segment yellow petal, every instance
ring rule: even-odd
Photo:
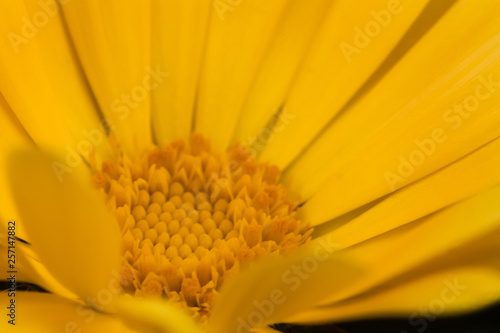
[[[410,315],[414,316],[432,308],[436,312],[440,312],[443,302],[446,306],[441,313],[430,313],[434,315],[449,315],[467,311],[476,310],[500,299],[499,278],[500,258],[498,254],[500,250],[500,227],[496,230],[463,244],[458,248],[441,255],[401,276],[385,283],[372,290],[347,300],[332,304],[325,305],[299,314],[289,319],[290,321],[309,322],[345,320],[383,315]],[[409,293],[413,293],[411,297],[407,297]]]
[[[132,327],[140,327],[142,331],[146,329],[156,332],[177,333],[203,333],[204,331],[198,323],[196,322],[177,305],[173,305],[164,300],[142,299],[125,296],[121,298],[118,303],[118,315],[122,316],[125,321],[129,322]]]
[[[262,161],[270,161],[282,168],[286,167],[339,111],[342,107],[370,76],[391,52],[429,1],[407,1],[403,2],[380,0],[359,0],[354,3],[349,1],[337,1],[332,4],[323,27],[316,38],[285,103],[284,110],[293,117],[269,142],[261,157]],[[353,48],[358,51],[353,53]]]
[[[16,259],[15,266],[18,272],[17,277],[18,281],[36,284],[50,291],[69,297],[73,296],[58,283],[46,270],[38,261],[33,259],[34,254],[28,252],[29,245],[25,245],[16,238],[26,239],[26,232],[23,224],[20,224],[18,219],[19,215],[10,192],[9,182],[7,168],[8,157],[13,149],[26,148],[33,147],[34,144],[0,93],[0,199],[2,206],[0,209],[0,217],[2,228],[6,233],[0,232],[0,255],[5,259],[9,253],[8,250],[14,251],[16,255]],[[16,228],[13,231],[16,235],[8,235],[9,226]]]
[[[328,0],[310,2],[292,1],[283,15],[282,21],[279,26],[272,44],[260,66],[248,93],[235,130],[233,141],[251,144],[255,137],[260,133],[283,104],[298,70],[309,50],[313,40],[324,20],[329,8],[333,3]],[[256,149],[262,149],[270,138],[267,131],[257,138],[255,144],[260,146]]]
[[[500,275],[498,268],[478,267],[471,266],[441,271],[433,274],[379,290],[333,305],[321,307],[301,313],[296,316],[288,318],[287,321],[291,322],[309,324],[322,322],[343,321],[363,318],[397,316],[409,315],[409,329],[413,326],[424,328],[439,316],[452,315],[479,309],[500,299]]]
[[[207,0],[197,1],[185,1],[170,0],[153,2],[153,12],[152,21],[154,33],[152,43],[152,64],[156,64],[170,73],[168,78],[151,91],[152,115],[153,128],[156,142],[163,145],[178,139],[187,139],[191,133],[196,92],[206,35],[209,15],[212,2]]]
[[[283,318],[302,311],[337,293],[347,285],[354,283],[361,273],[361,269],[346,256],[332,254],[334,250],[331,243],[320,240],[302,248],[291,255],[266,258],[255,263],[239,274],[225,282],[217,299],[207,327],[208,332],[236,332],[273,323],[281,322]]]
[[[232,1],[233,5],[225,1],[217,0],[213,2],[213,8],[208,31],[208,36],[200,82],[200,87],[195,118],[195,131],[202,133],[208,137],[217,148],[224,149],[229,145],[241,109],[257,69],[267,51],[285,6],[286,1],[282,0],[270,1],[263,0],[247,1]]]
[[[0,143],[3,146],[19,146],[28,145],[33,143],[31,139],[22,125],[6,101],[2,94],[0,94]],[[3,151],[5,149],[0,149]]]
[[[15,115],[12,111],[2,95],[0,93],[0,201],[2,204],[0,208],[0,217],[2,218],[0,225],[6,227],[1,230],[7,230],[7,223],[9,219],[16,219],[17,213],[14,204],[8,190],[7,165],[7,157],[11,149],[21,147],[29,147],[33,145],[33,142]],[[19,230],[19,237],[23,237],[23,231]]]
[[[161,68],[159,64],[150,64],[151,14],[151,1],[102,1],[92,0],[90,1],[68,1],[62,8],[68,25],[69,31],[85,73],[98,102],[102,113],[108,119],[111,126],[127,150],[142,149],[151,144],[150,94],[153,89],[168,79],[167,69]]]
[[[53,168],[54,156],[46,155],[38,151],[21,151],[13,154],[9,162],[9,170],[11,191],[19,213],[19,223],[24,225],[29,240],[34,251],[40,260],[60,283],[80,297],[97,297],[99,290],[116,288],[118,270],[120,259],[120,233],[117,225],[105,208],[104,201],[92,187],[89,175],[76,168],[60,182]]]
[[[453,253],[470,242],[478,239],[500,228],[500,210],[498,203],[500,196],[500,186],[496,186],[483,192],[420,220],[364,242],[350,248],[346,249],[346,253],[361,261],[366,269],[365,279],[351,288],[343,290],[343,295],[335,295],[336,298],[329,299],[329,303],[354,295],[380,284],[401,274],[410,272],[419,266],[447,253]],[[335,243],[335,238],[326,234],[325,238]],[[460,263],[460,257],[456,257],[456,264]],[[476,260],[482,259],[479,255]]]
[[[127,327],[120,321],[110,316],[105,315],[83,305],[83,304],[71,301],[52,294],[31,292],[15,292],[15,326],[7,322],[12,319],[4,314],[0,326],[1,332],[27,332],[31,333],[62,332],[88,332],[99,333],[116,332],[131,333],[135,331]],[[10,306],[11,299],[8,293],[0,293],[0,300],[2,304]],[[7,309],[6,313],[10,314],[10,310]]]
[[[498,125],[500,121],[498,83],[500,79],[500,65],[497,60],[500,55],[500,22],[492,19],[500,4],[495,2],[460,2],[450,10],[394,68],[376,87],[329,128],[322,136],[287,173],[285,180],[295,177],[292,188],[309,200],[304,207],[305,214],[317,223],[328,220],[380,197],[414,181],[458,159],[490,141],[498,136]],[[475,36],[473,42],[464,44],[462,36],[473,31]]]
[[[346,247],[360,242],[416,220],[492,187],[500,182],[500,139],[497,139],[471,154],[445,168],[438,171],[396,192],[358,217],[350,221],[334,231],[331,235],[341,247]],[[328,231],[328,222],[321,226],[323,232]]]
[[[85,79],[66,34],[58,5],[49,1],[41,3],[34,0],[5,2],[0,3],[0,11],[6,14],[0,23],[0,32],[4,37],[0,42],[0,91],[25,129],[37,144],[42,147],[51,147],[65,153],[69,150],[87,157],[92,147],[96,149],[99,156],[109,154],[111,150],[105,134],[100,125],[98,115]]]
[[[15,236],[0,233],[0,253],[5,259],[9,255],[15,254],[15,258],[12,258],[13,262],[7,262],[8,266],[13,265],[10,270],[16,272],[16,280],[18,284],[22,282],[31,283],[39,286],[51,292],[67,298],[76,298],[76,296],[63,287],[46,269],[35,257],[31,250],[29,245],[23,243],[15,238],[19,236],[18,230],[19,225],[19,221],[16,221],[15,226]],[[8,227],[14,224],[5,223],[5,230],[9,230]]]
[[[46,267],[40,263],[39,259],[29,244],[25,244],[18,240],[14,240],[14,244],[15,248],[12,250],[16,252],[16,260],[15,265],[17,272],[17,281],[32,283],[38,285],[51,292],[67,298],[75,298],[75,295],[64,287],[48,272]],[[2,151],[2,156],[1,160],[2,166],[2,171],[1,176],[5,178],[5,182],[0,182],[5,189],[0,192],[6,195],[2,200],[3,201],[0,217],[4,226],[4,230],[8,230],[9,225],[9,221],[14,221],[15,227],[15,236],[24,240],[28,240],[28,236],[25,229],[25,224],[19,220],[19,214],[14,204],[9,185],[7,163],[7,154],[12,153],[13,147],[22,147],[27,148],[31,146],[31,141],[26,142],[30,138],[20,137],[12,135],[9,141],[2,141],[0,144],[4,146],[9,145],[14,146]],[[0,234],[0,248],[7,256],[8,244],[13,240],[8,238],[9,234]],[[9,133],[9,129],[6,127],[4,133]],[[7,125],[7,122],[2,122],[1,125]]]

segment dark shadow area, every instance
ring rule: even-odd
[[[328,332],[335,333],[500,333],[500,303],[474,313],[453,317],[429,319],[415,319],[412,325],[407,318],[395,318],[364,320],[341,323],[333,325],[327,325],[312,327],[305,327],[282,324],[276,326],[275,328],[287,333],[312,333],[310,332],[324,333]]]
[[[34,284],[23,282],[17,282],[16,285],[16,291],[20,291],[39,292],[47,292],[46,290],[39,286]],[[10,282],[5,280],[0,280],[0,292],[11,289],[10,288]]]

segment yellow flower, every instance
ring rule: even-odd
[[[11,288],[0,294],[2,306],[8,305],[8,320],[2,319],[2,331],[17,325],[30,331],[89,332],[271,332],[273,323],[315,324],[387,315],[409,316],[409,325],[422,328],[429,316],[454,314],[477,309],[500,299],[500,168],[500,111],[500,26],[498,1],[316,0],[312,1],[260,0],[168,1],[29,0],[2,2],[0,53],[1,219],[3,224],[0,248]],[[51,293],[15,291],[17,282],[35,283]]]

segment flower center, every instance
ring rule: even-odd
[[[271,253],[291,250],[307,240],[311,231],[308,226],[296,219],[297,202],[289,199],[285,185],[278,184],[279,170],[276,166],[255,162],[242,146],[237,145],[225,154],[212,151],[208,142],[201,135],[194,135],[189,142],[178,141],[164,147],[156,147],[133,159],[118,151],[116,160],[104,162],[100,170],[96,170],[93,177],[94,183],[105,192],[122,232],[123,242],[122,286],[126,292],[138,296],[150,296],[166,297],[186,307],[202,321],[206,320],[221,284],[247,262]]]

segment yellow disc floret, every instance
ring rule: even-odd
[[[223,281],[235,273],[247,262],[271,253],[288,251],[307,241],[311,231],[307,226],[296,219],[297,202],[289,199],[285,185],[278,184],[279,170],[276,166],[255,162],[242,146],[237,145],[226,153],[215,152],[201,135],[194,135],[189,142],[179,141],[163,147],[156,147],[135,158],[129,157],[118,150],[116,159],[103,162],[101,169],[95,168],[94,183],[105,192],[123,234],[123,260],[121,284],[126,292],[140,297],[166,297],[187,307],[200,321],[205,321],[219,289]]]

